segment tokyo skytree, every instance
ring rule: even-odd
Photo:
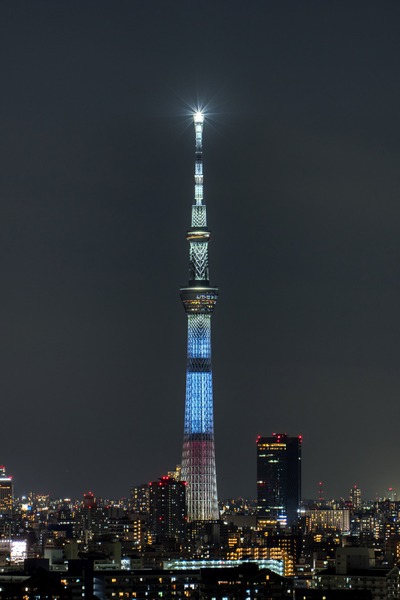
[[[189,521],[206,521],[219,519],[215,459],[213,411],[213,396],[211,354],[211,316],[217,301],[218,289],[210,286],[209,278],[208,247],[210,232],[207,226],[206,207],[203,201],[203,174],[202,143],[204,115],[197,111],[194,115],[195,142],[194,201],[191,214],[191,224],[186,237],[189,243],[189,258],[190,262],[188,286],[181,288],[180,294],[188,319],[187,367],[186,376],[186,392],[182,465],[182,479],[187,482],[187,515]]]

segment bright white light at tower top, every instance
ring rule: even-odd
[[[197,123],[203,123],[204,121],[204,116],[203,112],[199,111],[196,111],[194,114],[194,122]]]

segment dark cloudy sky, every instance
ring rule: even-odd
[[[211,281],[220,287],[220,301],[213,318],[213,348],[217,465],[220,496],[255,496],[255,438],[277,431],[304,435],[304,497],[315,496],[318,479],[324,482],[327,497],[345,495],[356,482],[371,499],[393,485],[399,492],[400,300],[400,147],[400,4],[396,1],[252,0],[191,1],[17,0],[0,5],[0,265],[1,289],[0,382],[1,414],[0,460],[14,476],[18,494],[32,490],[74,497],[91,488],[99,496],[126,496],[131,486],[157,478],[180,461],[185,387],[186,321],[177,290],[188,280],[188,251],[185,234],[191,216],[194,135],[184,111],[196,100],[210,105],[205,131],[205,192],[213,238],[210,247]]]

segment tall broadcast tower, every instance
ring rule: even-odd
[[[188,334],[186,388],[183,453],[182,462],[182,479],[187,482],[187,514],[189,521],[206,521],[219,519],[216,477],[213,414],[213,398],[211,352],[211,316],[217,301],[218,289],[209,285],[208,244],[210,233],[207,226],[206,207],[203,203],[203,177],[202,140],[204,115],[197,111],[194,115],[195,137],[196,142],[195,153],[195,194],[191,217],[191,225],[186,236],[190,246],[189,286],[181,288],[180,294],[188,319]]]

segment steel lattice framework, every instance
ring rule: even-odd
[[[208,247],[210,233],[207,227],[206,207],[203,203],[203,177],[202,140],[204,116],[199,112],[194,115],[196,142],[195,175],[195,202],[192,208],[191,226],[187,234],[190,247],[189,254],[190,262],[188,287],[181,288],[181,298],[188,317],[188,340],[183,455],[182,460],[182,479],[187,482],[187,513],[189,521],[206,521],[219,519],[216,477],[213,416],[213,398],[211,352],[211,314],[217,301],[218,289],[210,286],[209,278]]]

